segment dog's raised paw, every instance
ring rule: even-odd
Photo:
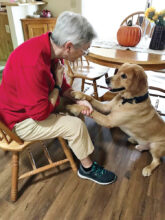
[[[81,92],[77,91],[72,91],[74,92],[71,92],[72,97],[76,99],[82,99],[80,100],[84,99],[85,101],[85,94]]]
[[[150,176],[152,171],[151,170],[149,166],[145,166],[147,167],[143,168],[142,173],[143,176]]]
[[[72,105],[66,105],[66,107],[67,111],[68,111],[72,114],[76,116],[80,116],[78,115],[80,114],[82,109],[81,106],[80,106],[76,104]]]
[[[84,100],[91,101],[92,97],[89,96],[81,92],[77,91],[73,91],[72,93],[71,91],[71,96],[76,99],[79,100]]]
[[[143,149],[141,145],[136,145],[135,147],[138,151],[142,151]]]
[[[150,149],[148,145],[136,145],[135,148],[139,151],[149,150]]]
[[[128,142],[129,142],[133,144],[137,144],[137,142],[134,138],[130,137],[128,138]]]

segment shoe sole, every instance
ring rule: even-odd
[[[105,183],[99,182],[91,178],[84,176],[79,173],[79,170],[77,173],[79,177],[83,179],[87,179],[92,181],[101,185],[107,185],[112,183],[116,181],[117,177],[116,175],[115,177],[111,182]]]

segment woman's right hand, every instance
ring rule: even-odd
[[[62,65],[60,61],[59,61],[57,65],[57,67],[55,73],[55,84],[59,86],[60,88],[62,85],[63,79],[64,69],[64,65]]]

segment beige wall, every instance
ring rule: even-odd
[[[21,6],[7,6],[7,12],[9,23],[9,24],[13,46],[14,49],[18,46],[24,42],[24,38],[23,33],[21,21],[20,19],[25,18],[26,18],[27,15],[32,15],[37,11],[38,7],[39,6],[33,5],[23,6],[23,5]]]
[[[67,10],[68,11],[72,11],[77,13],[81,13],[81,1],[83,0],[45,0],[49,3],[43,8],[50,10],[51,11],[53,16],[57,16],[62,12]]]

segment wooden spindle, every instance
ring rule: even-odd
[[[27,151],[29,159],[33,169],[36,169],[37,168],[35,162],[34,158],[29,148],[28,147]]]
[[[14,203],[15,202],[17,198],[18,188],[18,181],[19,165],[19,152],[13,152],[12,157],[12,179],[11,194],[11,199]]]
[[[69,149],[68,148],[68,147],[65,140],[63,138],[59,137],[58,137],[58,139],[60,143],[67,158],[68,158],[73,171],[76,172],[77,172],[77,168],[75,163],[73,159],[73,157]]]

